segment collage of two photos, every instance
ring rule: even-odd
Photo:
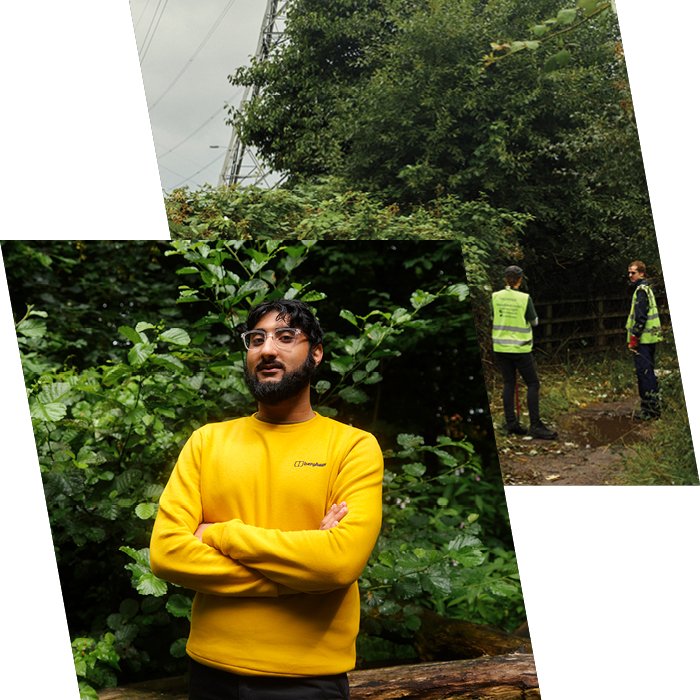
[[[557,685],[531,631],[542,617],[530,620],[507,499],[517,486],[569,497],[567,487],[606,487],[601,502],[619,487],[686,487],[699,482],[670,310],[615,6],[600,0],[516,2],[317,2],[207,3],[198,8],[133,1],[131,9],[171,241],[2,240],[3,260],[75,670],[77,699],[213,698],[241,692],[257,698],[550,698]]]

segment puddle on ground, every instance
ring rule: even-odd
[[[625,415],[602,413],[596,413],[589,415],[580,414],[561,417],[558,422],[560,437],[576,442],[583,446],[597,447],[614,444],[625,445],[642,440],[641,425],[638,421],[634,421],[630,414]]]

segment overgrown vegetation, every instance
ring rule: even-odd
[[[316,306],[327,336],[324,366],[315,383],[317,409],[375,432],[386,454],[384,531],[361,582],[363,621],[359,650],[363,663],[417,656],[411,643],[423,609],[512,629],[525,619],[499,470],[488,419],[488,408],[458,245],[447,242],[378,242],[178,241],[167,243],[6,242],[3,250],[68,620],[83,698],[94,698],[96,687],[181,672],[191,595],[154,577],[148,566],[148,539],[158,497],[184,440],[202,423],[248,414],[254,406],[242,380],[242,354],[236,344],[236,327],[257,300],[279,296],[301,298]]]
[[[287,177],[281,199],[307,198],[322,177],[327,189],[323,205],[310,212],[319,223],[307,224],[313,236],[433,236],[437,230],[449,237],[474,236],[491,264],[524,256],[534,285],[565,288],[573,271],[586,264],[590,275],[631,255],[655,263],[658,255],[620,36],[612,3],[599,0],[519,0],[411,2],[404,0],[355,0],[330,4],[312,0],[300,0],[289,6],[284,41],[267,60],[239,68],[231,77],[232,85],[259,87],[258,95],[240,110],[231,109],[231,119],[245,143],[255,147],[268,166]],[[459,224],[437,225],[435,212],[446,200],[463,213]],[[523,235],[504,253],[499,236],[509,228]],[[579,292],[594,283],[585,275],[578,278]],[[256,213],[238,219],[244,229]]]

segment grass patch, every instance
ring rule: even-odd
[[[627,454],[624,461],[624,482],[631,485],[660,485],[699,484],[698,471],[686,409],[680,374],[677,369],[659,378],[662,407],[662,418],[655,422],[652,439],[634,445]]]

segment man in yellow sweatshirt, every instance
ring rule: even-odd
[[[360,608],[358,580],[376,541],[381,524],[383,455],[373,435],[314,413],[310,400],[310,380],[323,355],[322,332],[317,319],[303,302],[283,300],[266,302],[251,311],[242,338],[246,348],[246,381],[259,406],[252,416],[206,425],[194,432],[183,449],[163,493],[151,540],[151,565],[155,575],[195,591],[187,653],[190,657],[190,700],[299,698],[304,700],[349,698],[347,671],[354,667]]]

